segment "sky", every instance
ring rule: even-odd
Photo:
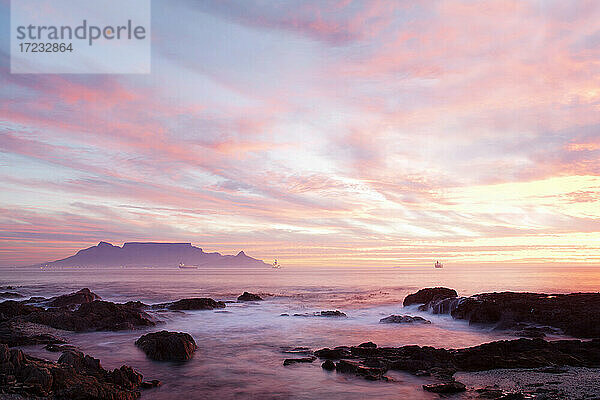
[[[432,265],[437,258],[450,265],[507,264],[600,264],[600,1],[420,1],[382,0],[232,1],[153,0],[152,5],[152,74],[94,75],[10,74],[7,34],[0,37],[0,265],[26,265],[61,258],[104,240],[118,245],[128,241],[192,242],[206,250],[232,254],[243,249],[251,256],[292,266],[397,266]],[[0,0],[0,26],[8,31],[9,1]]]

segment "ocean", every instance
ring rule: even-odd
[[[52,296],[71,292],[87,287],[106,300],[118,302],[137,300],[151,304],[192,297],[208,297],[228,302],[225,309],[213,311],[156,312],[152,315],[162,323],[144,330],[113,332],[69,333],[66,339],[86,353],[100,359],[104,368],[114,368],[124,364],[130,365],[143,374],[145,379],[159,379],[164,383],[160,388],[142,391],[142,399],[349,399],[434,399],[440,396],[422,391],[421,385],[432,382],[434,378],[422,378],[394,371],[387,373],[392,380],[371,382],[355,376],[322,370],[320,362],[283,366],[283,360],[295,356],[282,351],[296,347],[320,348],[374,342],[380,346],[425,345],[449,348],[467,347],[495,340],[515,338],[506,333],[489,328],[475,327],[446,315],[435,315],[419,311],[414,306],[402,308],[402,301],[406,295],[425,287],[444,286],[456,289],[460,295],[504,290],[555,293],[597,291],[600,286],[600,268],[590,267],[537,266],[488,266],[483,267],[409,268],[243,268],[212,268],[185,270],[174,267],[156,268],[63,269],[1,268],[0,285],[14,285],[25,296]],[[163,329],[191,333],[199,347],[192,360],[184,363],[152,362],[133,344],[142,334]],[[378,320],[392,314],[418,315],[430,320],[433,324],[380,324]],[[349,318],[295,317],[293,313],[310,313],[323,310],[340,310],[347,314]],[[22,348],[31,355],[56,360],[60,354],[48,352],[40,345]],[[237,303],[234,299],[244,291],[260,294],[266,301],[251,303]]]

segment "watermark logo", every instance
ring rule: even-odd
[[[151,52],[150,23],[150,0],[11,0],[11,73],[149,73]]]

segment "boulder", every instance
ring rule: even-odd
[[[99,296],[92,292],[88,288],[84,288],[76,292],[64,295],[58,296],[53,298],[48,301],[48,307],[70,307],[78,305],[85,303],[89,303],[95,300],[101,299]]]
[[[27,356],[21,350],[10,349],[4,344],[0,344],[0,393],[12,393],[18,398],[70,399],[111,400],[134,400],[140,397],[139,387],[142,381],[142,376],[130,367],[124,366],[111,372],[102,368],[99,361],[80,352],[69,352],[61,357],[58,363],[56,363]]]
[[[372,342],[363,342],[365,343],[361,343],[358,347],[365,348],[377,348],[377,344],[376,344]]]
[[[423,318],[418,316],[398,315],[390,315],[390,316],[380,319],[379,323],[396,323],[394,324],[403,323],[414,323],[431,324],[431,322]]]
[[[422,289],[416,292],[417,293],[409,294],[404,300],[402,305],[407,306],[414,304],[426,304],[432,301],[437,300],[454,297],[458,296],[457,292],[453,289],[442,287],[436,287],[434,288],[428,288]]]
[[[322,359],[341,359],[350,356],[350,352],[348,347],[338,347],[334,349],[325,348],[315,351],[314,354],[318,357]]]
[[[245,292],[236,299],[239,301],[245,302],[248,301],[261,301],[263,300],[259,295],[247,292]]]
[[[107,301],[96,300],[91,302],[82,304],[74,311],[63,308],[37,311],[27,315],[26,320],[60,329],[72,331],[93,331],[110,330],[114,331],[123,330],[129,330],[138,327],[154,326],[155,324],[149,315],[138,308],[125,304],[112,303]]]
[[[330,371],[334,370],[336,367],[335,363],[334,362],[330,360],[326,360],[326,361],[322,363],[321,368],[322,366],[322,369]]]
[[[192,336],[186,333],[174,332],[169,332],[164,330],[159,332],[151,333],[141,336],[134,344],[141,348],[146,354],[150,358],[157,361],[185,361],[191,359],[198,346]]]
[[[154,305],[153,308],[167,308],[173,310],[210,310],[224,308],[226,307],[225,303],[221,301],[216,301],[210,298],[188,298],[169,303],[165,303]]]
[[[496,324],[498,328],[507,329],[517,328],[524,323],[547,326],[557,328],[570,336],[585,338],[600,338],[600,324],[596,323],[600,318],[600,293],[585,293],[557,294],[553,295],[532,293],[503,292],[501,293],[486,293],[477,295],[464,299],[451,314],[454,318],[467,320],[471,323],[479,323]],[[541,336],[539,332],[530,331],[531,335]]]
[[[308,357],[296,358],[289,358],[284,360],[283,365],[285,366],[294,364],[299,363],[311,363],[316,360],[316,357],[312,356]]]
[[[327,311],[322,311],[311,313],[299,313],[293,314],[293,316],[302,317],[321,317],[346,318],[347,316],[346,314],[338,310],[331,310]]]

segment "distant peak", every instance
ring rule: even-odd
[[[245,251],[241,251],[235,256],[238,257],[242,257],[247,255],[243,252]]]
[[[97,246],[98,247],[115,247],[112,244],[104,241],[100,241]]]

